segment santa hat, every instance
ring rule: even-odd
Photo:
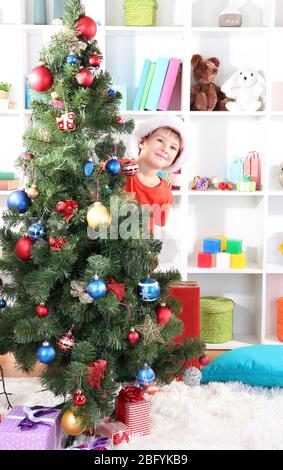
[[[176,116],[157,116],[141,123],[133,133],[131,137],[130,146],[129,151],[130,155],[134,157],[139,154],[140,150],[139,145],[141,143],[142,139],[153,133],[156,129],[165,127],[171,129],[175,131],[180,135],[181,141],[181,145],[179,154],[176,158],[174,163],[167,167],[161,170],[167,172],[174,172],[181,168],[187,160],[188,156],[188,145],[187,132],[184,120]]]

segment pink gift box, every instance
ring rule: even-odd
[[[18,425],[27,415],[32,409],[20,406],[15,406],[8,414],[0,425],[0,450],[61,450],[61,431],[60,418],[61,410],[56,409],[54,408],[50,414],[37,418],[44,424],[37,423],[34,429],[23,429]],[[42,407],[41,409],[47,410],[47,408]],[[33,413],[34,413],[39,410],[34,410]]]
[[[99,428],[99,432],[101,437],[108,437],[113,445],[117,445],[123,442],[128,442],[130,437],[130,431],[129,427],[122,422],[118,421],[116,422],[106,423],[102,423]]]

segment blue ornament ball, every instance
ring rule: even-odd
[[[115,97],[116,95],[116,91],[112,89],[109,89],[108,92],[109,97]]]
[[[45,342],[37,349],[36,354],[37,360],[44,364],[48,364],[52,362],[55,359],[56,353],[55,349],[47,342]]]
[[[0,298],[0,309],[4,309],[6,306],[6,301],[2,298]]]
[[[105,297],[107,290],[106,284],[101,280],[97,278],[96,280],[96,278],[91,281],[90,282],[87,287],[87,292],[89,296],[95,299]]]
[[[141,387],[142,387],[146,386],[155,382],[155,374],[152,368],[150,368],[146,363],[143,368],[141,368],[137,371],[136,378],[137,381]]]
[[[8,198],[7,203],[9,209],[12,210],[17,210],[20,212],[18,213],[23,213],[27,212],[28,209],[31,204],[31,200],[28,196],[24,190],[16,190],[11,193]]]
[[[34,241],[36,241],[43,238],[46,234],[45,228],[44,227],[42,223],[38,222],[30,226],[28,230],[28,234],[30,238]]]
[[[159,283],[155,280],[150,278],[146,278],[148,279],[141,280],[138,285],[138,294],[140,298],[144,301],[151,302],[157,300],[160,295],[160,288]]]
[[[114,176],[118,175],[121,171],[121,167],[120,163],[117,158],[113,158],[107,162],[106,167],[105,167],[107,172],[111,175]]]
[[[67,57],[67,63],[70,64],[76,64],[77,62],[77,57],[73,54],[69,54]]]
[[[86,177],[88,177],[92,176],[92,175],[94,171],[94,163],[91,161],[89,161],[85,163],[84,168],[84,173]]]

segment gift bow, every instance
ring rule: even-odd
[[[123,431],[118,434],[115,434],[113,438],[113,444],[116,445],[117,445],[123,442],[124,441],[128,442],[129,440],[129,438],[128,431]]]
[[[99,450],[107,450],[106,447],[108,444],[108,438],[100,438],[88,444],[89,443],[87,443],[74,447],[71,449],[69,450],[86,450],[90,451]]]
[[[49,240],[49,246],[51,247],[51,251],[60,251],[63,245],[66,244],[66,239],[65,239],[61,237],[58,239],[53,238],[55,237],[50,237]]]
[[[130,387],[126,387],[120,391],[118,397],[125,402],[132,402],[130,403],[138,402],[144,399],[144,391],[142,388],[133,386],[128,386]]]
[[[64,202],[62,201],[58,202],[56,206],[56,211],[64,215],[64,220],[68,222],[73,218],[74,212],[78,207],[77,203],[73,200],[68,200]]]
[[[70,286],[71,288],[70,293],[72,297],[79,297],[80,302],[83,304],[89,304],[95,301],[94,300],[94,299],[88,295],[87,291],[87,283],[73,280],[75,281],[71,281],[71,285]]]
[[[23,431],[31,430],[35,429],[40,425],[48,426],[52,426],[53,422],[46,422],[46,420],[41,420],[41,416],[42,417],[46,416],[55,412],[54,408],[46,408],[39,406],[36,406],[32,407],[23,407],[23,411],[26,415],[20,422],[18,425],[21,429]]]

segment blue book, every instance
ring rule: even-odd
[[[147,59],[146,59],[144,63],[142,72],[137,90],[136,96],[135,99],[133,106],[133,110],[139,110],[140,105],[142,98],[143,93],[147,78],[151,63],[151,61]]]
[[[169,63],[169,59],[159,57],[157,60],[155,69],[148,97],[146,102],[145,109],[149,110],[156,111],[158,106],[159,101],[162,90],[166,75]]]

